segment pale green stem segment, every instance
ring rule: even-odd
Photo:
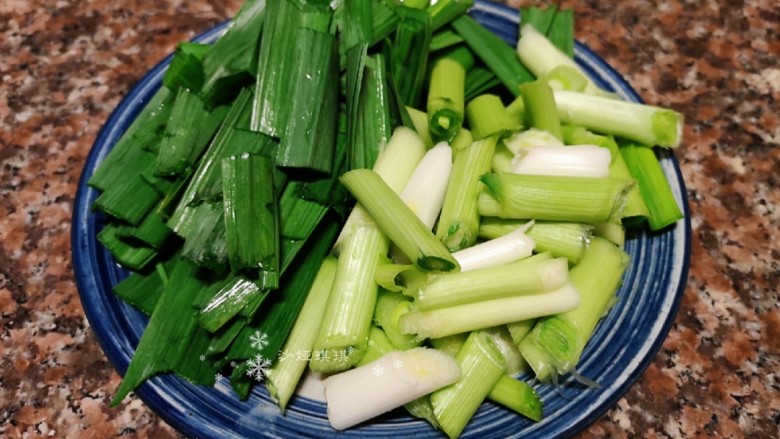
[[[521,321],[510,323],[506,325],[509,332],[515,345],[519,346],[520,343],[531,330],[536,322],[536,319],[529,319]]]
[[[572,222],[599,223],[621,218],[627,192],[634,186],[635,180],[626,179],[577,177],[545,176],[489,173],[479,177],[489,190],[480,194],[478,202],[479,214],[483,216],[497,216],[502,218],[529,219]]]
[[[557,112],[557,108],[552,89],[542,80],[527,83],[520,85],[520,92],[523,99],[525,116],[529,126],[530,127],[549,132],[557,138],[562,140],[561,125],[561,120]]]
[[[361,169],[347,172],[339,179],[342,183],[377,223],[379,227],[402,252],[424,270],[435,271],[459,271],[459,265],[442,243],[436,238],[428,228],[391,188],[374,171]]]
[[[518,130],[525,127],[525,107],[524,102],[522,96],[518,96],[506,107],[506,111],[511,120],[518,126]]]
[[[491,170],[495,173],[501,173],[510,172],[515,155],[507,146],[505,140],[497,143],[496,149],[492,161]]]
[[[535,247],[534,240],[525,233],[533,223],[528,224],[500,237],[479,243],[471,247],[457,251],[453,255],[459,263],[461,267],[461,271],[467,271],[498,266],[521,260],[530,257]]]
[[[323,262],[294,325],[281,351],[287,355],[280,355],[277,361],[268,372],[266,384],[270,394],[277,402],[283,412],[295,390],[309,362],[301,359],[297,356],[297,352],[311,352],[313,346],[318,334],[323,316],[322,310],[327,303],[336,272],[337,262],[334,257],[327,257]]]
[[[414,108],[406,106],[406,109],[412,121],[415,130],[424,142],[428,149],[432,148],[434,144],[429,131],[428,119],[428,115],[424,112]]]
[[[380,288],[378,295],[377,302],[374,313],[374,321],[376,325],[383,329],[388,338],[395,349],[404,350],[417,347],[421,344],[413,335],[401,333],[398,328],[398,323],[400,316],[411,310],[411,300],[406,296],[398,292],[388,291]]]
[[[476,242],[479,226],[479,214],[477,210],[477,198],[482,187],[478,177],[490,170],[497,141],[496,137],[490,137],[473,143],[469,147],[456,153],[453,160],[453,167],[436,233],[437,238],[441,240],[450,251],[455,251],[471,246]]]
[[[451,438],[455,438],[460,435],[478,408],[504,374],[505,366],[505,360],[489,336],[483,332],[477,331],[470,334],[465,343],[456,356],[455,360],[462,373],[461,379],[454,383],[435,392],[431,395],[431,400],[437,420],[443,431]]]
[[[438,0],[428,7],[427,11],[431,17],[432,28],[434,31],[444,26],[456,18],[466,13],[474,3],[474,0]]]
[[[541,399],[534,389],[526,383],[518,379],[513,378],[508,375],[502,375],[499,380],[487,396],[491,401],[498,403],[536,422],[542,421],[543,413],[543,407]]]
[[[600,319],[605,315],[621,283],[622,277],[629,263],[629,257],[625,252],[606,240],[596,237],[592,241],[583,259],[570,272],[570,281],[581,294],[581,303],[571,310],[538,321],[533,330],[520,344],[520,351],[541,379],[549,377],[551,373],[564,374],[574,369],[586,344]]]
[[[649,145],[673,148],[679,146],[682,140],[683,124],[683,115],[673,110],[636,103],[582,93],[562,90],[555,90],[553,94],[561,122],[572,125],[579,126],[601,133],[610,134]]]
[[[453,150],[453,155],[468,148],[474,141],[474,138],[470,130],[465,128],[461,128],[455,138],[451,141],[451,146]]]
[[[389,249],[389,242],[382,232],[376,227],[367,226],[354,229],[342,244],[342,249],[338,258],[338,264],[332,291],[324,311],[324,315],[318,337],[313,348],[310,368],[316,372],[331,373],[345,370],[355,364],[366,351],[369,329],[376,302],[377,289],[374,274],[381,258],[385,257]]]
[[[505,373],[498,381],[488,395],[487,398],[537,422],[541,420],[543,413],[543,409],[541,401],[535,390],[525,382],[516,379]],[[458,354],[459,350],[463,347],[469,334],[463,333],[437,339],[431,339],[430,342],[435,348],[443,351],[454,357]],[[502,355],[506,358],[506,354],[502,351]],[[497,339],[493,338],[494,343]],[[529,326],[528,331],[532,328]]]
[[[644,145],[630,144],[620,146],[620,152],[632,175],[637,179],[640,192],[648,208],[648,215],[647,220],[651,230],[660,230],[674,223],[683,218],[683,214],[676,200],[656,155],[652,148]]]
[[[609,168],[610,176],[616,178],[633,178],[631,173],[621,153],[617,142],[610,136],[597,135],[582,127],[564,126],[562,130],[564,138],[564,142],[569,145],[584,144],[590,144],[600,146],[609,149],[611,157],[611,162]],[[629,225],[644,221],[649,215],[649,211],[642,197],[640,190],[640,184],[636,184],[629,192],[626,199],[626,203],[623,212],[623,220],[624,224]]]
[[[468,333],[461,333],[439,338],[430,339],[430,342],[433,347],[449,354],[454,357],[455,357],[465,342],[468,336]]]
[[[503,138],[512,132],[519,129],[519,125],[513,121],[503,104],[498,96],[490,94],[485,94],[475,98],[469,102],[465,109],[466,115],[466,120],[471,128],[475,140],[480,140],[493,135]]]
[[[369,331],[369,336],[365,353],[356,364],[356,366],[361,366],[372,362],[392,351],[396,350],[387,335],[382,329],[372,325]]]
[[[547,261],[528,263],[521,261],[494,267],[473,270],[466,272],[436,275],[430,282],[415,292],[417,309],[427,311],[476,302],[517,296],[543,293],[557,289],[563,286],[567,280],[568,262],[564,257]]]
[[[550,88],[557,90],[565,90],[583,92],[588,85],[589,81],[585,75],[576,68],[569,66],[562,65],[556,67],[550,71],[543,77]]]
[[[429,123],[429,129],[434,142],[443,141],[451,142],[461,128],[464,118],[464,92],[466,71],[461,63],[447,57],[437,60],[432,68],[427,101],[427,111]]]
[[[504,358],[506,365],[505,373],[511,377],[519,373],[524,364],[524,361],[517,347],[513,341],[506,325],[500,325],[495,327],[485,329],[484,331],[489,335]]]
[[[579,294],[570,284],[559,289],[545,293],[481,301],[428,311],[412,311],[401,316],[399,320],[399,327],[402,332],[417,334],[419,339],[432,338],[439,338],[454,334],[477,330],[527,319],[556,314],[573,309],[579,302]]]
[[[625,239],[626,235],[624,226],[620,223],[608,222],[603,223],[594,224],[593,235],[603,238],[622,248],[625,243]]]
[[[389,241],[362,206],[357,203],[348,218],[334,247],[334,252],[338,257],[338,265],[332,290],[326,306],[319,336],[314,345],[310,368],[319,372],[335,372],[344,370],[354,365],[366,351],[371,323],[376,303],[377,289],[375,274],[380,261],[385,261],[389,250]],[[375,163],[374,170],[394,192],[399,193],[403,188],[426,151],[424,144],[418,135],[411,129],[400,127],[394,133]]]

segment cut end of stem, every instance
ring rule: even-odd
[[[417,265],[428,271],[440,271],[442,272],[459,271],[459,265],[453,260],[451,260],[435,256],[422,256],[417,259]]]
[[[652,117],[652,130],[657,139],[659,146],[674,148],[680,145],[682,137],[684,122],[683,115],[672,110],[659,110]]]

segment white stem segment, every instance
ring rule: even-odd
[[[510,172],[521,174],[603,178],[610,176],[611,155],[609,149],[593,145],[574,145],[570,146],[554,146],[522,148],[511,162]]]
[[[428,151],[413,172],[401,194],[401,198],[429,229],[432,229],[441,210],[452,167],[452,148],[445,142],[440,142]]]
[[[585,92],[593,94],[605,94],[579,67],[573,59],[569,57],[549,41],[549,39],[539,32],[532,25],[528,24],[521,27],[520,34],[516,47],[517,54],[520,60],[537,78],[541,78],[557,67],[562,66],[566,66],[574,69],[580,72],[587,81]]]
[[[380,415],[455,382],[461,378],[460,368],[452,357],[435,349],[415,348],[410,350],[390,352],[377,360],[354,369],[329,377],[324,381],[328,418],[333,428],[337,430],[343,430]]]
[[[457,260],[461,267],[461,272],[477,269],[497,266],[520,260],[531,255],[535,245],[534,241],[524,233],[534,223],[532,221],[520,227],[516,230],[505,235],[453,253],[453,257]]]
[[[454,334],[492,327],[499,325],[565,312],[575,308],[579,304],[580,296],[578,291],[569,283],[558,289],[546,293],[482,301],[428,311],[409,312],[399,318],[399,329],[405,333],[416,333],[419,339],[432,338],[439,338]]]

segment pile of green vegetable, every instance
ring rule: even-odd
[[[452,437],[458,437],[483,399],[494,401],[538,422],[543,406],[532,387],[512,376],[529,367],[544,382],[574,370],[591,333],[614,299],[629,257],[622,249],[626,228],[664,229],[682,217],[652,147],[676,147],[680,141],[682,118],[677,112],[621,101],[589,80],[573,62],[573,17],[570,9],[523,9],[520,38],[515,49],[468,16],[472,0],[402,1],[248,0],[215,44],[180,43],[158,90],[88,182],[101,193],[93,206],[107,218],[97,238],[131,274],[114,288],[116,295],[151,316],[113,404],[155,374],[173,372],[197,384],[213,385],[218,374],[228,375],[234,391],[243,399],[263,377],[283,411],[306,369],[331,374],[373,366],[390,352],[411,350],[403,359],[414,362],[419,377],[427,361],[455,361],[454,375],[407,401],[401,396],[382,411],[401,405]],[[344,429],[367,418],[353,417],[341,424]],[[426,357],[431,348],[452,355]]]

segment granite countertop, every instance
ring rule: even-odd
[[[693,230],[690,274],[679,314],[663,346],[640,380],[608,413],[582,433],[581,437],[780,437],[780,310],[777,305],[780,277],[780,159],[780,8],[771,0],[724,1],[565,1],[577,11],[577,36],[619,71],[648,103],[681,110],[687,121],[684,144],[675,151],[687,186]],[[70,252],[70,221],[78,177],[98,131],[118,101],[146,71],[174,49],[174,45],[232,16],[241,1],[122,0],[104,1],[4,0],[0,5],[0,319],[0,436],[104,438],[123,435],[160,438],[179,436],[133,395],[115,409],[107,405],[121,380],[100,349],[81,308],[73,276]],[[510,0],[512,6],[529,3]]]

